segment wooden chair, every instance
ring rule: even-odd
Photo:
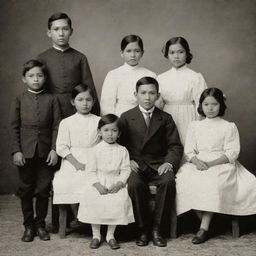
[[[172,208],[171,207],[170,222],[170,237],[173,238],[177,238],[177,216],[175,206],[174,204]],[[151,184],[150,183],[149,188],[151,196],[150,205],[150,207],[153,211],[155,204],[155,197],[157,189],[157,187],[155,185]]]

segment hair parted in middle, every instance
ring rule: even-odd
[[[124,51],[126,47],[129,43],[137,42],[142,52],[144,52],[144,48],[142,38],[137,35],[128,35],[124,37],[121,42],[121,51]]]

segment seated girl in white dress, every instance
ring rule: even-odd
[[[123,65],[113,70],[109,71],[104,81],[102,88],[101,99],[100,103],[101,107],[101,114],[104,115],[111,113],[120,116],[124,112],[138,105],[134,93],[136,90],[136,82],[141,78],[147,76],[156,77],[155,73],[139,65],[140,60],[144,53],[143,41],[139,36],[135,35],[128,35],[123,38],[121,42],[121,56],[124,61]]]
[[[256,178],[237,161],[240,149],[239,135],[236,125],[221,118],[224,114],[226,109],[225,100],[222,91],[216,88],[209,88],[204,91],[200,97],[198,111],[206,119],[199,121],[193,121],[189,126],[184,150],[187,162],[179,170],[177,174],[176,185],[177,192],[176,199],[177,215],[181,214],[193,209],[201,221],[200,229],[191,242],[197,244],[205,242],[207,239],[208,229],[214,213],[220,213],[234,215],[250,215],[256,213]]]
[[[184,145],[188,126],[191,121],[199,119],[196,111],[199,98],[203,90],[207,88],[205,80],[201,74],[194,71],[187,66],[191,61],[193,57],[190,51],[189,45],[186,39],[182,37],[174,37],[168,40],[162,50],[164,57],[168,59],[171,65],[171,69],[163,73],[158,75],[157,79],[159,83],[159,89],[161,96],[156,104],[158,107],[163,108],[164,111],[172,115],[177,127],[182,144]]]
[[[84,179],[87,161],[88,150],[97,143],[99,140],[97,127],[100,117],[90,113],[95,101],[93,93],[87,85],[80,84],[73,89],[71,97],[72,97],[71,103],[75,107],[77,112],[73,115],[62,120],[59,127],[56,145],[57,154],[62,158],[60,169],[55,174],[53,181],[53,191],[54,189],[53,203],[65,208],[67,204],[71,204],[71,208],[73,211],[75,217],[77,216],[78,204],[80,200],[80,196],[81,192],[84,187]]]
[[[96,249],[100,246],[101,238],[100,229],[101,225],[108,225],[106,240],[111,249],[117,249],[120,247],[114,237],[114,233],[117,225],[126,225],[129,223],[134,222],[134,218],[131,200],[128,194],[126,183],[130,173],[130,162],[128,152],[126,148],[116,143],[116,141],[120,134],[120,126],[118,117],[112,114],[109,114],[102,117],[98,125],[99,133],[103,140],[91,150],[91,156],[88,162],[87,169],[87,179],[88,183],[83,190],[84,192],[79,206],[78,217],[79,221],[91,224],[92,228],[93,237],[89,248]]]

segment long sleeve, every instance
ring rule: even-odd
[[[202,73],[198,73],[197,75],[197,79],[195,79],[193,86],[193,99],[196,107],[196,111],[197,109],[199,104],[199,100],[202,93],[207,87],[206,83],[202,75],[200,74]],[[197,114],[197,116],[199,119],[199,114]],[[197,111],[195,112],[197,113]]]
[[[70,148],[71,148],[70,132],[69,131],[66,120],[65,119],[60,122],[57,138],[56,143],[56,150],[57,154],[63,158],[64,158],[68,155],[71,154]]]
[[[55,150],[56,150],[56,142],[58,131],[59,124],[61,120],[61,116],[59,104],[58,100],[54,96],[53,101],[53,106],[52,104],[53,110],[53,116],[52,133],[52,149]]]
[[[173,165],[175,173],[176,172],[177,172],[183,152],[183,147],[180,141],[180,140],[177,128],[174,122],[170,116],[167,121],[166,128],[166,132],[167,150],[167,154],[165,158],[165,162],[167,162]]]
[[[117,86],[114,79],[113,78],[110,71],[107,75],[104,81],[102,88],[101,99],[100,103],[101,107],[101,114],[103,115],[108,114],[110,113],[115,114],[115,108],[117,96]]]
[[[127,180],[129,177],[131,171],[130,166],[130,161],[129,154],[126,148],[125,147],[122,155],[122,163],[121,163],[119,179],[121,181],[125,184],[126,184]]]
[[[16,98],[12,101],[9,114],[9,131],[11,142],[11,152],[12,154],[16,152],[21,152],[20,130],[21,121],[20,120],[20,102],[18,98]]]
[[[93,92],[95,96],[95,102],[91,112],[96,115],[100,115],[100,107],[98,98],[97,93],[92,76],[92,75],[87,58],[85,57],[87,56],[83,56],[82,60],[81,61],[81,65],[82,83],[83,83],[89,86],[90,88]]]
[[[94,184],[98,182],[99,182],[99,180],[97,176],[97,162],[95,149],[91,149],[88,154],[88,161],[86,167],[87,176],[89,184],[93,185]]]
[[[195,133],[195,122],[191,122],[189,126],[187,132],[186,138],[184,151],[185,155],[187,161],[190,161],[195,155],[196,157],[197,151],[198,153],[196,140]]]
[[[224,145],[224,152],[227,157],[228,158],[230,163],[234,163],[237,158],[238,158],[240,150],[240,143],[238,130],[235,124],[234,123],[230,123],[228,128],[226,131]]]

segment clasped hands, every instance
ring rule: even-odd
[[[159,166],[158,170],[157,170],[159,175],[161,175],[167,173],[169,171],[173,171],[173,168],[171,164],[167,163],[163,163],[163,164]],[[139,172],[139,166],[137,162],[133,160],[131,160],[130,163],[131,170],[137,173]]]
[[[202,171],[207,170],[212,166],[209,165],[211,164],[200,160],[196,157],[194,157],[191,159],[191,163],[193,163],[196,167],[197,169]]]
[[[124,183],[120,181],[118,181],[118,182],[114,184],[109,188],[108,188],[104,186],[99,182],[98,182],[92,185],[98,190],[98,192],[102,195],[104,195],[110,193],[116,193],[121,189],[124,187]]]

